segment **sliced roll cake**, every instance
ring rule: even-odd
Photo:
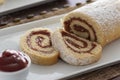
[[[60,55],[61,59],[70,64],[75,65],[85,65],[93,63],[99,60],[101,56],[102,49],[101,45],[97,44],[99,43],[93,42],[92,42],[83,38],[77,36],[71,33],[69,33],[61,29],[56,31],[52,34],[52,36],[51,37],[53,46],[60,52]]]
[[[63,25],[65,30],[69,32],[73,33],[79,36],[99,43],[103,46],[120,37],[120,0],[99,0],[97,1],[92,3],[84,6],[73,11],[65,15],[65,16],[62,20]]]
[[[58,51],[57,51],[52,47],[51,38],[51,31],[49,29],[41,28],[35,28],[33,29],[32,29],[28,31],[21,37],[20,42],[20,46],[23,51],[24,52],[29,55],[33,63],[43,65],[48,65],[55,64],[58,60],[58,55],[59,55]]]

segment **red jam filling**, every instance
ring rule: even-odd
[[[42,30],[38,31],[32,31],[27,37],[27,42],[26,40],[28,47],[29,47],[33,50],[45,53],[52,53],[53,51],[53,49],[49,50],[41,50],[41,48],[45,48],[46,49],[52,47],[52,44],[50,40],[50,32],[46,30]],[[36,38],[35,37],[35,42],[39,47],[39,49],[34,47],[33,45],[32,47],[31,41],[32,43],[31,38],[31,37],[35,35],[38,35]],[[42,45],[42,42],[46,39],[44,37],[40,36],[39,35],[40,34],[41,34],[48,37],[49,39],[49,43],[46,45]]]
[[[78,50],[80,51],[78,51],[74,49],[70,46],[67,44],[70,44],[75,47],[79,49],[82,48],[87,48],[88,46],[87,42],[74,36],[75,35],[72,35],[64,31],[61,31],[62,36],[64,37],[65,36],[73,38],[77,41],[79,41],[83,43],[83,46],[79,46],[81,45],[75,43],[72,41],[68,39],[66,39],[64,40],[66,45],[68,45],[66,46],[75,52],[82,53],[90,53],[91,51],[92,50],[97,46],[93,43],[91,43],[91,48],[88,49],[90,50],[82,51]]]
[[[28,63],[27,59],[26,59],[25,55],[20,52],[18,52],[14,50],[5,50],[2,54],[0,58],[0,71],[11,72],[20,70],[26,67]]]
[[[95,39],[93,40],[96,41],[97,41],[97,38],[96,33],[92,25],[91,25],[86,21],[80,18],[72,18],[69,20],[64,22],[64,26],[66,27],[64,27],[66,31],[73,33],[74,33],[71,28],[70,26],[73,20],[74,22],[75,20],[81,22],[85,24],[90,28],[91,28],[94,34]],[[85,32],[89,34],[87,35],[89,35],[87,39],[90,40],[91,40],[90,34],[89,30],[86,29],[82,26],[75,24],[77,25],[73,25],[74,30],[82,32]]]

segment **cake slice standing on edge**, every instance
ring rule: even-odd
[[[102,50],[101,44],[100,46],[98,43],[94,42],[92,42],[83,38],[81,38],[71,33],[69,33],[61,29],[60,30],[56,30],[52,35],[51,37],[53,46],[60,52],[60,58],[66,62],[73,65],[85,65],[90,64],[96,62],[100,59]]]

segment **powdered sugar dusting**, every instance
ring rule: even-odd
[[[120,0],[99,0],[95,2],[82,7],[73,11],[73,13],[75,12],[79,12],[84,14],[87,15],[94,20],[96,20],[94,21],[100,25],[101,32],[102,30],[106,38],[106,42],[108,42],[112,41],[112,39],[108,39],[109,37],[107,39],[107,35],[108,36],[112,34],[114,37],[115,35],[111,33],[113,33],[117,30],[115,29],[120,29],[118,26],[120,26]],[[94,28],[94,23],[93,26]],[[75,14],[74,16],[76,16]],[[117,37],[119,36],[115,36]]]

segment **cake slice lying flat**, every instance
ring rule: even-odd
[[[33,63],[43,65],[48,65],[55,64],[58,60],[59,55],[58,51],[57,51],[52,47],[51,38],[50,39],[51,34],[52,34],[50,30],[45,28],[34,28],[30,30],[29,30],[21,37],[20,42],[20,46],[23,52],[24,52],[29,55]]]
[[[96,62],[100,59],[102,50],[101,44],[100,46],[98,43],[94,42],[92,42],[83,38],[81,38],[71,33],[69,33],[61,29],[56,31],[52,34],[51,39],[52,39],[52,43],[55,49],[56,49],[60,52],[60,56],[62,60],[70,64],[75,65],[85,65],[90,64]]]

